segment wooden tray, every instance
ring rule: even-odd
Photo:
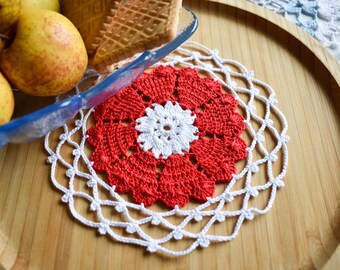
[[[117,243],[97,234],[73,220],[65,206],[60,203],[60,194],[53,189],[49,177],[49,168],[45,163],[47,156],[41,139],[26,145],[10,145],[0,150],[0,268],[7,269],[194,269],[300,269],[322,268],[339,244],[340,234],[340,172],[339,168],[340,150],[340,66],[319,43],[302,30],[279,16],[247,2],[239,0],[212,1],[194,0],[183,2],[197,14],[200,25],[192,39],[212,48],[217,48],[223,57],[237,60],[255,71],[255,77],[269,84],[275,89],[281,110],[285,113],[289,124],[289,169],[285,179],[286,187],[279,191],[273,208],[269,213],[243,226],[237,238],[228,243],[214,244],[203,250],[197,250],[184,257],[172,258],[146,253],[143,248]]]

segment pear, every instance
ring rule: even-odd
[[[21,0],[0,0],[0,33],[4,34],[4,33],[8,31],[12,25],[16,22],[20,14],[21,10]]]
[[[11,86],[1,73],[0,74],[0,125],[4,124],[10,120],[12,116],[14,108],[14,97]]]
[[[60,5],[58,0],[21,0],[22,2],[22,10],[23,12],[35,10],[39,9],[57,11],[55,12],[60,12]],[[68,0],[71,1],[73,0]]]
[[[25,93],[36,96],[52,96],[66,92],[75,86],[77,82],[81,79],[87,67],[88,61],[88,57],[84,43],[76,27],[64,16],[54,11],[46,10],[35,10],[28,12],[22,13],[17,22],[16,34],[12,43],[0,53],[0,68],[11,84]]]
[[[0,37],[0,53],[1,51],[4,47],[4,43],[1,39]]]

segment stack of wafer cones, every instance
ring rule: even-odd
[[[82,36],[89,55],[89,62],[91,66],[101,72],[110,71],[110,66],[143,51],[157,47],[174,39],[177,31],[179,16],[182,0],[60,0],[61,8],[61,12],[72,21],[79,31]]]

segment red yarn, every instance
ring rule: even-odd
[[[202,202],[213,196],[216,182],[229,182],[236,171],[236,162],[246,157],[247,153],[247,144],[239,137],[246,127],[243,117],[235,111],[237,103],[233,96],[223,93],[220,84],[211,78],[200,78],[196,70],[189,68],[177,70],[169,66],[165,67],[160,66],[150,73],[144,73],[135,82],[95,108],[94,115],[95,125],[87,131],[88,141],[94,148],[91,158],[94,170],[106,171],[110,185],[115,185],[117,192],[123,193],[130,192],[137,203],[143,203],[147,206],[159,201],[172,208],[176,205],[182,207],[192,198]],[[137,124],[135,120],[143,116],[147,107],[152,107],[153,102],[163,105],[170,100],[177,103],[184,109],[190,109],[197,117],[194,124],[200,131],[195,135],[199,138],[191,143],[189,152],[185,151],[185,155],[173,154],[167,159],[162,158],[156,159],[152,152],[142,150],[137,140],[138,132],[135,128]]]

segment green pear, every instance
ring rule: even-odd
[[[21,0],[0,0],[0,33],[4,33],[8,31],[12,25],[16,22],[20,14],[21,10]]]
[[[10,120],[12,116],[14,108],[14,97],[11,86],[1,73],[0,74],[0,125],[4,124]]]
[[[35,10],[50,10],[58,12],[60,12],[60,5],[58,0],[21,0],[22,2],[22,10],[23,12]],[[71,1],[73,0],[68,0]]]
[[[36,96],[51,96],[63,93],[73,88],[82,77],[87,67],[88,61],[88,57],[84,43],[76,27],[64,16],[59,13],[48,10],[35,10],[28,12],[22,13],[17,22],[16,34],[12,43],[0,53],[0,68],[11,84],[20,90],[28,94]]]

